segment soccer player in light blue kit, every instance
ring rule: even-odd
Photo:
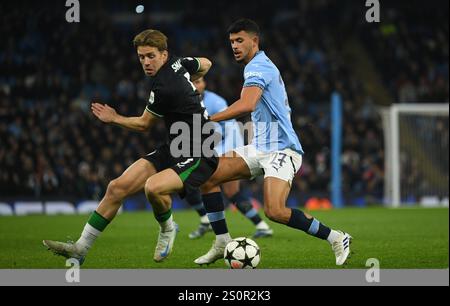
[[[228,30],[230,42],[236,62],[245,64],[244,75],[244,83],[240,99],[223,111],[211,116],[211,120],[218,122],[232,119],[251,113],[254,128],[254,136],[251,144],[229,152],[219,158],[219,165],[216,171],[205,184],[200,187],[203,195],[203,201],[212,227],[216,235],[216,239],[211,249],[204,255],[194,261],[198,264],[209,264],[223,258],[225,246],[232,240],[227,228],[224,213],[224,206],[219,186],[224,183],[232,180],[253,178],[264,174],[264,210],[267,217],[271,220],[305,232],[315,237],[328,241],[335,255],[337,265],[344,264],[350,253],[349,245],[352,238],[349,234],[331,229],[311,216],[297,209],[286,208],[286,202],[294,176],[300,169],[304,152],[292,125],[290,117],[291,113],[285,88],[280,72],[264,52],[259,50],[259,26],[250,19],[241,19],[232,24]]]
[[[221,186],[224,194],[230,202],[235,204],[238,210],[255,225],[256,229],[253,238],[269,237],[273,235],[273,231],[253,207],[249,197],[244,194],[240,189],[240,180],[225,183]],[[218,156],[220,156],[236,148],[244,146],[244,141],[242,136],[240,127],[235,119],[223,121],[216,125],[216,132],[222,136],[222,141],[217,144],[214,148]],[[192,189],[187,192],[186,199],[190,206],[196,210],[200,217],[200,224],[198,228],[189,234],[189,238],[194,239],[200,238],[207,232],[212,230],[211,226],[208,219],[206,211],[202,202],[201,194],[199,189]],[[204,104],[209,115],[213,115],[225,110],[228,106],[227,102],[220,96],[213,92],[206,90],[206,83],[203,77],[193,81],[198,92],[202,95]]]

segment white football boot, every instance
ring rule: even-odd
[[[273,235],[273,230],[269,228],[267,229],[257,229],[255,233],[252,237],[256,239],[261,238],[268,237],[272,237]]]
[[[225,250],[226,244],[222,245],[216,245],[216,242],[214,241],[212,246],[210,250],[204,255],[194,260],[195,263],[201,265],[205,264],[207,265],[211,264],[220,259],[223,259]]]
[[[341,231],[337,231],[341,234],[338,239],[337,239],[331,244],[333,252],[335,253],[336,261],[336,265],[340,266],[344,264],[349,256],[350,252],[350,245],[352,238],[353,237],[348,234]]]
[[[49,240],[43,240],[43,245],[47,247],[51,251],[55,254],[67,258],[73,258],[77,260],[81,266],[85,259],[87,252],[85,248],[80,246],[75,243],[71,242],[67,242],[67,243]]]
[[[163,232],[160,230],[157,244],[155,249],[154,256],[154,261],[158,262],[162,262],[163,260],[169,256],[172,251],[174,242],[178,231],[179,231],[179,227],[175,222],[174,225],[174,230],[170,231]]]

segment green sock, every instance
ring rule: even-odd
[[[155,218],[159,223],[163,232],[167,231],[171,231],[174,229],[173,220],[172,211],[170,208],[167,212],[158,214],[157,213],[153,214],[155,215]]]
[[[89,218],[77,243],[83,247],[86,253],[92,246],[95,241],[110,222],[110,221],[106,219],[98,213],[94,211]]]
[[[94,211],[91,215],[87,223],[96,229],[101,232],[104,231],[104,230],[110,222],[110,221],[105,218],[102,216],[96,211]]]

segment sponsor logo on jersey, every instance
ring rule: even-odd
[[[246,79],[252,77],[258,77],[262,78],[262,73],[260,72],[247,72],[244,74],[244,78]]]

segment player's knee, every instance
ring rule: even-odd
[[[233,197],[238,194],[239,190],[239,188],[233,187],[229,187],[225,188],[224,186],[223,191],[224,193],[227,198],[229,199]]]
[[[232,197],[236,194],[227,189],[222,189],[224,194],[227,199],[233,198]]]
[[[146,181],[145,186],[145,192],[148,198],[149,197],[154,197],[158,195],[161,191],[161,184],[153,179],[151,178],[150,178]]]
[[[123,200],[127,195],[127,191],[125,187],[122,182],[118,179],[114,179],[108,184],[107,191],[107,196],[113,199],[114,201],[115,202]]]

